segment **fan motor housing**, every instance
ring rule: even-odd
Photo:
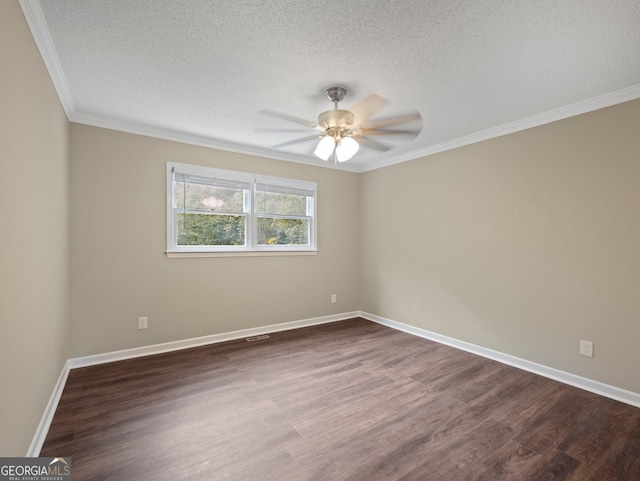
[[[325,129],[332,129],[349,130],[353,126],[355,118],[353,113],[346,110],[335,109],[324,112],[320,115],[318,119],[321,126]]]

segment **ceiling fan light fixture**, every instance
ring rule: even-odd
[[[327,162],[333,153],[333,159],[336,164],[346,162],[359,152],[361,142],[366,148],[386,152],[390,147],[369,138],[375,136],[384,136],[388,139],[395,137],[406,140],[416,138],[422,129],[422,118],[419,112],[415,111],[392,117],[378,118],[374,117],[384,108],[386,101],[378,95],[370,94],[353,106],[350,111],[338,108],[340,102],[348,92],[342,87],[332,87],[326,90],[326,94],[334,105],[333,109],[320,113],[317,123],[287,114],[266,110],[260,112],[268,115],[312,130],[313,134],[271,146],[275,149],[313,141],[318,142],[313,153],[317,157]],[[407,129],[401,130],[393,128],[397,125],[412,123]],[[279,129],[265,128],[255,130],[263,130],[267,132],[285,130]]]
[[[347,161],[353,157],[358,151],[360,146],[353,138],[349,137],[344,137],[338,144],[336,148],[336,157],[338,162],[343,162]]]
[[[333,152],[336,145],[335,139],[331,136],[327,135],[321,139],[316,148],[314,154],[321,159],[327,161]]]

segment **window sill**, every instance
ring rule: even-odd
[[[167,258],[195,258],[218,257],[252,257],[275,256],[311,256],[319,254],[317,250],[275,250],[273,251],[205,251],[201,252],[193,251],[185,252],[169,251],[165,252]]]

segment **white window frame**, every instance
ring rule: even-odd
[[[317,184],[313,182],[267,176],[255,174],[173,162],[167,162],[166,169],[166,200],[167,222],[167,238],[166,254],[168,258],[181,257],[214,257],[247,256],[300,255],[317,255]],[[245,233],[246,241],[246,246],[183,246],[177,245],[177,209],[175,202],[174,175],[176,173],[215,179],[224,179],[250,185],[250,192],[249,199],[244,199],[247,205]],[[259,183],[284,189],[313,192],[313,197],[308,197],[307,206],[307,216],[310,221],[309,245],[300,246],[296,245],[257,245],[257,224],[259,215],[256,211],[256,187]]]

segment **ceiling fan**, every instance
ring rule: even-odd
[[[386,100],[379,96],[374,94],[369,95],[349,110],[338,109],[338,103],[343,100],[347,93],[347,89],[340,87],[332,87],[326,90],[326,95],[334,104],[334,108],[320,114],[317,123],[286,114],[269,110],[262,110],[260,114],[291,122],[315,130],[314,134],[275,145],[271,148],[279,148],[320,139],[313,153],[321,159],[327,161],[333,153],[335,162],[344,162],[350,159],[358,152],[360,145],[380,151],[386,151],[390,148],[369,137],[382,136],[404,140],[411,140],[417,137],[422,129],[420,112],[415,111],[397,116],[370,120],[385,106]],[[397,126],[406,123],[412,123],[413,129],[397,130],[389,127]],[[290,132],[285,130],[269,128],[255,130],[277,132]]]

